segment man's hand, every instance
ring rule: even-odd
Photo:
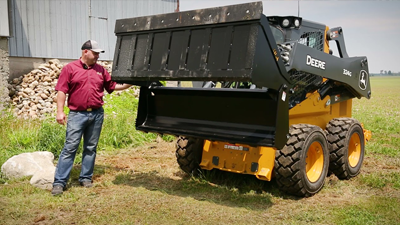
[[[62,124],[60,125],[65,125],[66,121],[66,116],[64,112],[58,112],[56,116],[57,123]]]
[[[115,87],[116,92],[117,91],[122,90],[124,90],[132,86],[131,84],[117,84]]]
[[[64,125],[66,122],[66,116],[64,112],[64,106],[66,98],[66,94],[64,92],[60,91],[58,91],[57,96],[57,110],[56,121],[60,124]]]

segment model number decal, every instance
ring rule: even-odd
[[[325,64],[327,64],[323,61],[313,58],[309,55],[307,55],[307,57],[306,64],[310,66],[324,70],[325,70]]]
[[[343,69],[343,74],[351,77],[352,76],[352,72],[345,69]]]
[[[249,148],[241,146],[231,145],[224,145],[225,150],[226,149],[239,150],[244,151],[248,151],[249,149]]]

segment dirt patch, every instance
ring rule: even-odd
[[[191,179],[188,175],[181,171],[176,161],[175,154],[175,143],[162,141],[158,143],[153,143],[140,147],[132,149],[116,150],[118,151],[103,154],[98,157],[97,164],[106,166],[110,172],[106,173],[108,175],[96,177],[97,182],[104,182],[112,176],[120,176],[133,182],[133,178],[137,181],[144,182],[145,177],[158,176],[159,180],[150,178],[148,182],[156,185],[160,185],[159,181],[162,182],[171,182],[171,184],[162,184],[166,187],[177,188],[177,184],[172,184],[173,180]],[[346,205],[354,202],[362,196],[366,198],[377,194],[381,194],[382,189],[372,189],[361,184],[358,177],[348,180],[339,180],[334,174],[327,176],[324,188],[317,194],[310,198],[298,198],[281,193],[274,184],[275,181],[267,182],[259,180],[255,181],[256,185],[256,192],[260,194],[259,187],[264,187],[262,192],[280,193],[275,197],[281,197],[294,200],[299,204]],[[377,170],[391,172],[395,171],[400,172],[400,167],[393,160],[387,159],[378,159],[375,157],[367,156],[365,158],[361,173],[365,175],[377,172]],[[237,182],[232,182],[232,187],[229,187],[229,182],[222,178],[223,181],[214,180],[207,185],[216,186],[227,185],[227,188],[237,188]],[[239,179],[248,179],[248,175],[243,175],[242,178],[239,174]],[[278,207],[285,207],[284,204]],[[248,189],[243,187],[238,189]],[[287,204],[291,204],[285,201]]]

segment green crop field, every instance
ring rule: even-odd
[[[96,164],[93,188],[87,189],[80,187],[77,181],[80,170],[79,157],[72,172],[69,189],[61,196],[53,197],[48,190],[42,190],[29,185],[29,178],[10,180],[0,176],[0,224],[333,224],[363,225],[368,224],[400,224],[400,119],[400,77],[371,77],[372,99],[353,99],[353,116],[364,124],[364,128],[372,131],[372,138],[366,145],[364,164],[359,175],[351,180],[339,180],[333,175],[327,177],[324,188],[317,194],[308,198],[298,198],[282,193],[274,182],[261,181],[252,176],[213,171],[204,173],[201,177],[190,177],[181,171],[176,162],[173,138],[167,136],[161,139],[152,134],[144,134],[134,130],[134,117],[137,103],[129,92],[118,95],[107,96],[106,117],[98,153]],[[44,121],[21,121],[8,114],[0,118],[0,164],[4,163],[9,157],[26,151],[49,150],[57,156],[62,147],[65,129],[54,123],[54,118]]]

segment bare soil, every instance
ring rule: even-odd
[[[266,192],[279,199],[281,204],[276,205],[279,209],[280,207],[287,208],[288,204],[293,205],[290,201],[281,201],[284,199],[295,200],[304,203],[316,203],[324,205],[347,205],[355,201],[373,196],[395,196],[400,197],[400,191],[389,186],[383,189],[373,189],[361,183],[360,177],[380,171],[383,173],[400,173],[400,164],[399,159],[395,158],[384,157],[379,159],[373,156],[365,156],[363,166],[359,175],[355,178],[348,180],[340,180],[334,175],[329,175],[326,179],[324,188],[317,194],[309,198],[299,198],[280,192],[275,184],[274,180],[269,182],[258,180],[248,175],[233,175],[234,180],[235,178],[251,181],[251,185],[255,187],[257,193]],[[163,178],[161,180],[182,181],[186,181],[192,178],[181,170],[176,162],[175,151],[175,142],[167,142],[161,141],[158,143],[153,143],[134,149],[129,149],[121,150],[114,154],[100,155],[97,160],[97,165],[112,169],[114,174],[123,173],[140,174],[145,177],[154,174]],[[227,186],[227,188],[237,188],[248,189],[234,181],[230,182],[220,177],[225,175],[232,176],[232,174],[220,171],[216,178],[205,179],[210,186]],[[108,177],[100,174],[94,177],[95,182],[101,182]],[[159,184],[155,181],[155,189]],[[150,185],[147,186],[151,189]]]

